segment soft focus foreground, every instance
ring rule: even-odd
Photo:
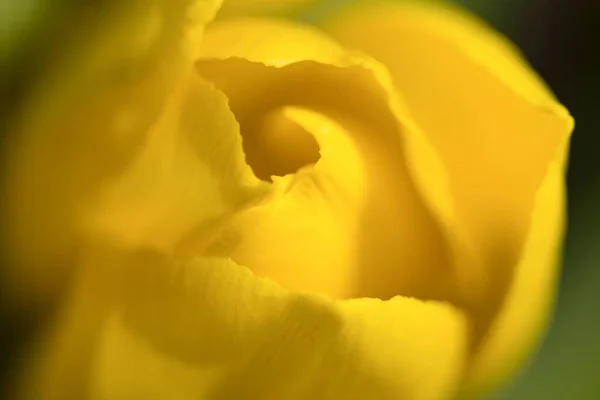
[[[308,398],[439,399],[480,396],[514,373],[542,333],[553,298],[563,227],[563,177],[572,119],[506,41],[458,9],[426,2],[347,7],[319,24],[321,30],[265,17],[240,20],[238,16],[285,12],[258,5],[245,9],[231,2],[203,32],[219,5],[212,1],[183,1],[106,7],[111,23],[86,28],[72,49],[50,65],[11,120],[4,216],[8,232],[4,245],[7,302],[25,308],[56,301],[56,314],[27,352],[35,353],[19,367],[17,394],[24,398]]]

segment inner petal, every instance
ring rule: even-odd
[[[311,151],[300,151],[300,160],[306,163],[318,148],[321,156],[315,166],[281,178],[273,177],[272,199],[234,217],[203,254],[229,257],[260,275],[269,277],[291,290],[317,292],[336,298],[373,297],[385,299],[400,295],[429,299],[453,300],[455,296],[455,278],[447,260],[446,245],[439,227],[415,187],[404,159],[402,128],[389,106],[387,97],[371,73],[361,66],[342,68],[311,62],[299,62],[283,67],[272,67],[239,59],[213,60],[199,61],[198,71],[226,94],[246,142],[249,133],[279,131],[268,126],[297,126],[312,134],[318,143]],[[247,147],[247,162],[256,169],[257,165]],[[289,121],[276,120],[282,111]]]
[[[243,140],[243,146],[247,162],[257,177],[265,181],[271,181],[271,176],[283,176],[296,172],[302,167],[315,164],[320,159],[319,146],[314,137],[302,127],[285,116],[283,109],[278,109],[268,113],[254,125],[240,127]]]

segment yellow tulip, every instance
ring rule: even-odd
[[[255,15],[259,2],[247,2],[241,12],[233,1],[219,14],[217,0],[107,2],[110,23],[89,28],[50,70],[12,121],[5,208],[6,226],[13,234],[3,242],[12,302],[46,301],[61,293],[55,317],[29,351],[36,356],[21,360],[15,394],[18,399],[282,399],[440,400],[478,397],[507,379],[527,357],[544,331],[554,295],[564,225],[564,175],[572,118],[507,41],[465,12],[437,2],[398,2],[348,6],[317,28],[269,17],[240,17],[240,12]]]

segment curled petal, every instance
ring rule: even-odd
[[[443,178],[431,149],[426,147],[419,132],[413,129],[410,118],[396,97],[384,69],[367,57],[348,51],[313,29],[289,23],[256,19],[217,21],[207,32],[198,66],[199,73],[227,95],[233,112],[240,123],[247,160],[264,179],[273,179],[273,197],[238,215],[207,250],[211,255],[229,257],[259,273],[275,279],[289,289],[318,291],[338,298],[373,297],[388,299],[398,294],[430,299],[454,299],[455,273],[448,267],[445,238],[434,214],[429,207],[428,197],[449,198],[444,192]],[[320,156],[308,160],[311,165],[282,174],[269,173],[267,159],[273,158],[264,142],[269,130],[278,130],[281,136],[312,136],[319,148]],[[432,178],[428,194],[423,194],[407,167],[416,147],[428,167],[423,173]],[[297,143],[290,139],[290,153],[298,152]]]

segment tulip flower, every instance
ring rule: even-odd
[[[420,1],[374,2],[344,6],[314,26],[277,17],[310,5],[311,1],[226,1],[221,12],[218,0],[105,1],[102,16],[90,9],[72,27],[76,34],[34,87],[12,122],[6,184],[6,266],[2,272],[12,282],[10,296],[15,305],[57,299],[54,314],[20,361],[15,399],[375,399],[433,400],[478,398],[494,389],[518,370],[544,333],[554,298],[564,227],[564,174],[573,119],[508,41],[469,13],[444,3]]]

